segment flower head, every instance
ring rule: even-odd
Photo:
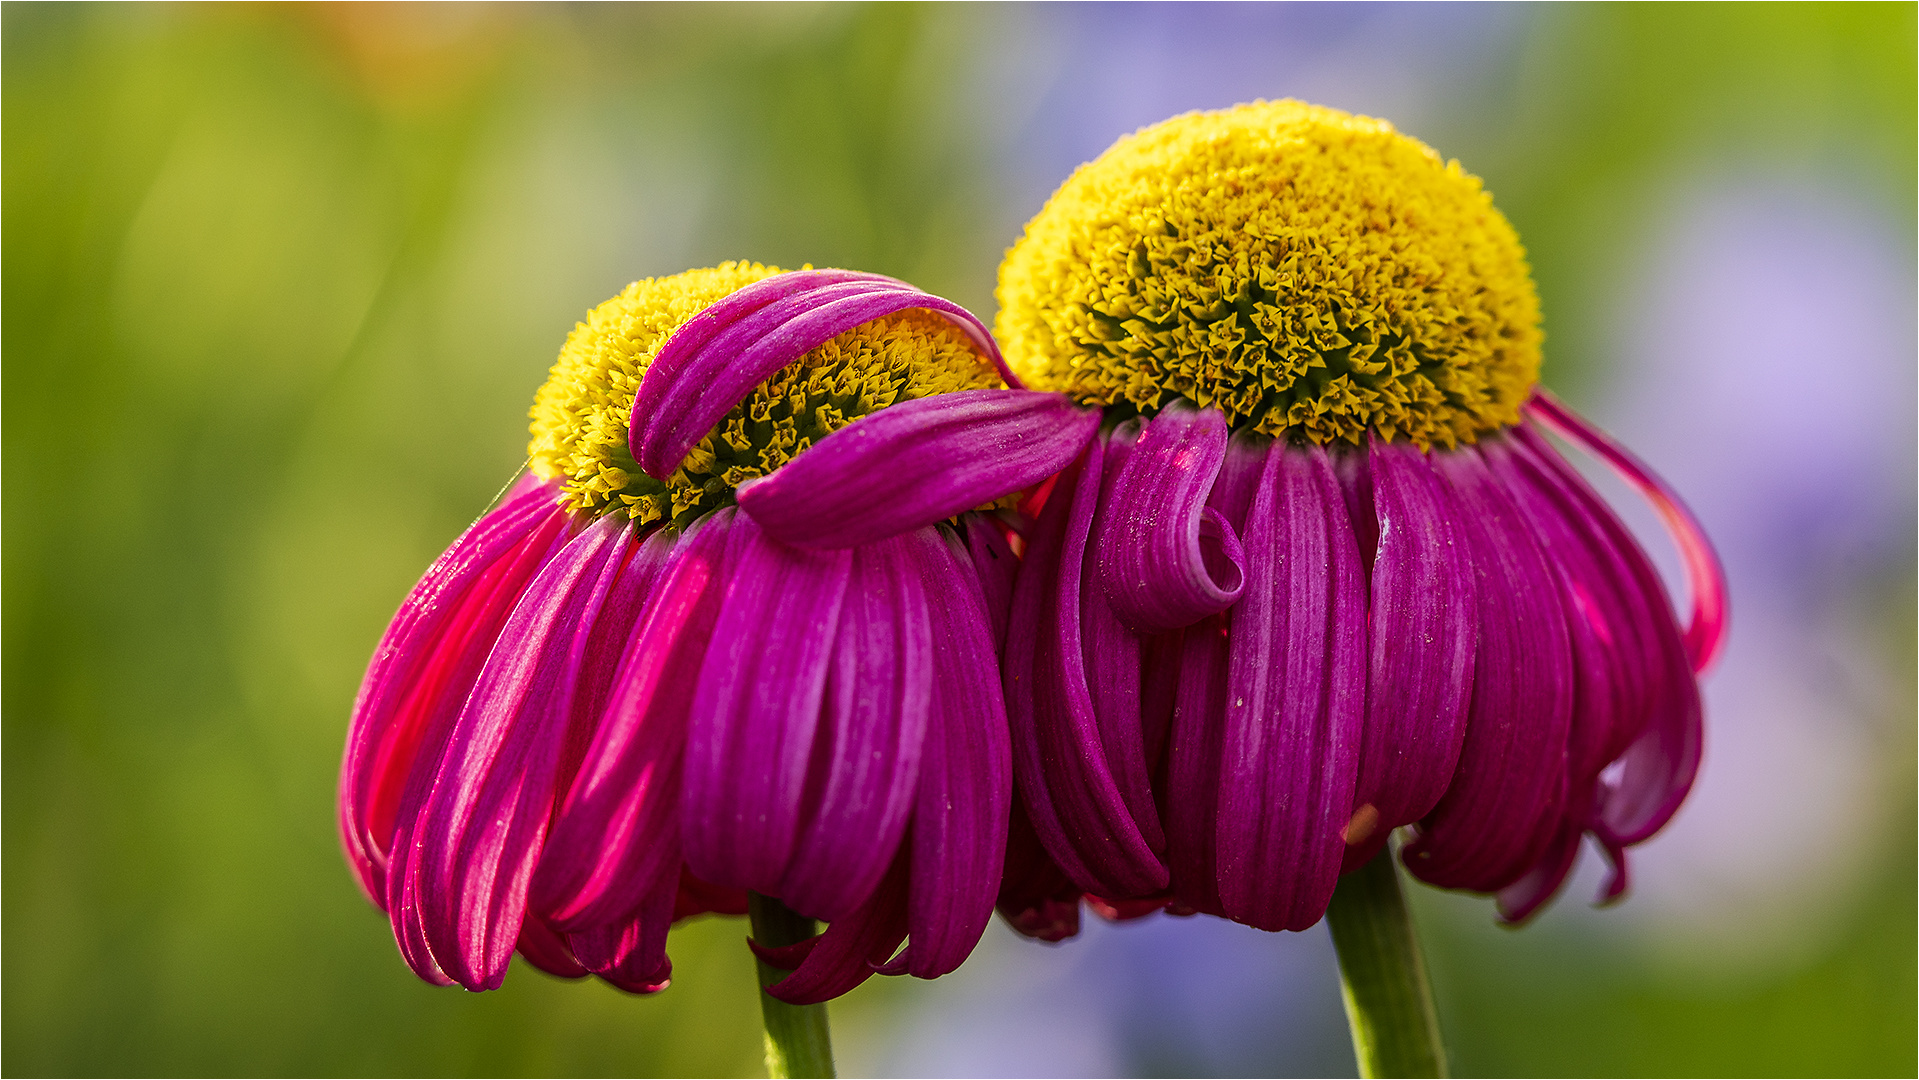
[[[1478,180],[1385,122],[1290,100],[1178,117],[1128,136],[1066,180],[1009,253],[1001,270],[997,329],[1015,371],[1033,385],[1062,388],[1079,401],[1149,414],[1175,399],[1220,410],[1233,428],[1320,444],[1377,436],[1449,447],[1515,424],[1540,367],[1539,306],[1522,247]]]
[[[1059,395],[1018,390],[983,326],[956,305],[879,275],[733,264],[633,284],[574,329],[534,407],[529,473],[426,572],[377,649],[356,705],[341,777],[341,824],[349,860],[371,898],[388,913],[404,959],[425,979],[479,990],[499,986],[513,951],[556,975],[594,974],[641,993],[665,986],[667,927],[691,913],[744,911],[749,889],[832,924],[823,936],[763,955],[794,973],[771,991],[789,1001],[824,1001],[880,970],[932,978],[959,965],[984,929],[1000,875],[1010,788],[1006,725],[994,658],[1013,562],[1003,534],[977,511],[1069,463],[1098,424]]]
[[[1205,910],[1267,929],[1304,929],[1323,915],[1339,873],[1373,858],[1398,826],[1412,826],[1401,855],[1413,874],[1438,885],[1497,893],[1508,919],[1527,918],[1561,887],[1586,832],[1612,856],[1611,897],[1626,889],[1625,849],[1664,826],[1689,788],[1700,757],[1701,723],[1696,677],[1724,630],[1723,586],[1708,544],[1672,494],[1636,462],[1629,471],[1667,512],[1689,560],[1695,619],[1682,632],[1659,580],[1626,530],[1537,430],[1542,422],[1622,463],[1630,457],[1536,387],[1541,339],[1536,297],[1518,240],[1476,179],[1383,122],[1285,100],[1180,117],[1129,136],[1062,184],[1002,264],[998,328],[1012,368],[1031,385],[1105,408],[1106,426],[1046,497],[1017,586],[1004,664],[1019,793],[1015,841],[1001,911],[1049,937],[1071,932],[1059,906],[1081,889],[1109,914]]]

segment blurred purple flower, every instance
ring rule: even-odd
[[[535,460],[552,478],[526,477],[439,559],[407,598],[374,656],[355,708],[341,776],[340,817],[348,859],[368,895],[389,914],[402,955],[424,980],[479,990],[500,986],[513,951],[555,975],[596,974],[630,992],[661,990],[671,972],[664,941],[673,920],[702,911],[742,913],[750,889],[832,924],[822,936],[761,955],[794,973],[771,991],[791,1002],[825,1001],[881,970],[932,978],[956,968],[984,931],[1000,876],[1011,778],[995,655],[1014,563],[1002,531],[974,510],[1058,471],[1092,436],[1098,418],[1055,395],[1020,390],[983,325],[959,307],[889,278],[841,271],[776,272],[731,266],[633,285],[578,328],[535,409]],[[959,392],[910,378],[957,364]],[[793,373],[776,401],[767,389],[783,369]]]

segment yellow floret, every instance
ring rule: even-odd
[[[1300,441],[1358,441],[1370,429],[1387,438],[1449,447],[1512,424],[1538,376],[1541,337],[1537,296],[1516,234],[1476,178],[1385,122],[1289,100],[1181,116],[1129,135],[1069,177],[1033,220],[1001,266],[996,331],[1013,370],[1033,388],[1065,390],[1077,401],[1150,414],[1176,398],[1221,408],[1235,427]]]
[[[753,263],[726,263],[717,267],[638,281],[590,312],[569,336],[531,410],[530,466],[543,480],[561,478],[571,507],[592,514],[620,508],[642,524],[671,520],[681,524],[724,503],[739,484],[772,471],[816,441],[864,415],[900,401],[959,390],[1002,386],[996,369],[951,322],[914,308],[878,319],[837,336],[775,374],[726,415],[664,484],[642,473],[627,449],[630,412],[641,378],[674,329],[722,297],[781,270]]]

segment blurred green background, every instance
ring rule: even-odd
[[[1392,85],[1418,116],[1401,124],[1482,175],[1530,247],[1548,315],[1549,379],[1567,393],[1603,386],[1619,354],[1618,297],[1671,222],[1670,192],[1753,172],[1832,184],[1892,254],[1891,291],[1910,295],[1915,221],[1915,8],[1912,4],[1243,9],[848,6],[135,6],[7,3],[0,11],[0,281],[4,441],[4,961],[0,974],[0,1065],[13,1074],[758,1074],[761,1044],[742,924],[708,919],[675,931],[673,989],[646,1001],[516,968],[501,992],[472,996],[414,980],[341,864],[332,794],[347,712],[367,655],[406,588],[521,463],[526,406],[572,321],[632,279],[735,258],[885,271],[990,314],[995,263],[1050,187],[1119,134],[1172,112],[1335,87]],[[1484,902],[1420,892],[1446,1022],[1461,1075],[1910,1075],[1916,1069],[1912,515],[1889,534],[1845,570],[1839,616],[1880,691],[1853,710],[1869,764],[1829,781],[1871,792],[1831,840],[1858,853],[1812,915],[1760,936],[1737,962],[1671,960],[1655,936],[1630,947],[1569,917],[1516,934],[1493,930]],[[943,1022],[927,984],[878,979],[833,1007],[847,1063],[873,1071],[945,1071],[904,1036]],[[1183,1074],[1219,1068],[1177,1037],[1095,1058],[1113,1072]],[[1331,1058],[1243,1057],[1244,1072],[1352,1069],[1335,1023]],[[1277,60],[1251,83],[1220,83],[1217,69],[1271,43]],[[984,956],[1069,956],[1015,942],[996,926]],[[1879,496],[1896,511],[1912,503],[1910,471],[1893,471]],[[1784,887],[1805,870],[1784,850],[1772,871]],[[1063,994],[1117,1000],[1127,987],[1092,984]],[[1308,984],[1321,1014],[1337,989]],[[1896,432],[1911,467],[1910,415]]]

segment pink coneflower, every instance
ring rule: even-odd
[[[1626,890],[1626,849],[1659,831],[1688,793],[1703,737],[1697,679],[1725,630],[1724,589],[1711,548],[1681,504],[1650,472],[1536,386],[1541,336],[1536,296],[1518,239],[1475,179],[1387,124],[1294,101],[1183,116],[1134,134],[1073,175],[1033,220],[1002,266],[998,330],[1011,365],[1028,383],[1104,409],[1106,426],[1046,497],[1019,576],[1004,661],[1019,797],[1002,911],[1022,930],[1055,939],[1075,929],[1078,892],[1115,917],[1159,909],[1217,914],[1267,930],[1308,928],[1323,916],[1341,873],[1369,862],[1404,825],[1403,864],[1430,884],[1496,894],[1503,917],[1523,921],[1557,892],[1588,834],[1611,856],[1608,899]],[[1680,541],[1693,593],[1693,619],[1683,631],[1648,560],[1615,516],[1539,432],[1543,425],[1597,452],[1652,497]]]
[[[405,601],[374,656],[355,706],[340,782],[341,827],[349,860],[367,894],[388,913],[403,957],[423,979],[479,990],[499,986],[514,951],[555,975],[597,974],[623,989],[647,993],[667,984],[667,927],[690,913],[745,911],[750,890],[832,924],[823,935],[761,955],[793,973],[769,991],[788,1002],[816,1002],[846,991],[878,968],[930,978],[954,969],[980,938],[999,882],[1011,784],[1006,725],[995,656],[1013,562],[1002,531],[978,510],[1059,470],[1092,438],[1098,418],[1056,395],[1020,391],[983,326],[957,306],[889,278],[834,270],[781,273],[758,265],[730,264],[633,284],[575,328],[534,405],[529,473],[435,563]]]

